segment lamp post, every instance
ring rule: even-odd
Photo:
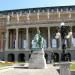
[[[65,51],[66,47],[65,40],[71,37],[72,33],[71,28],[70,26],[65,26],[65,24],[66,23],[62,22],[60,27],[58,27],[58,32],[56,34],[56,39],[58,39],[60,35],[62,43],[62,45],[61,43],[62,47],[61,60],[61,61],[65,61],[66,55],[65,57],[66,52]]]

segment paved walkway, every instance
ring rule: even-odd
[[[0,75],[59,75],[59,74],[56,70],[56,68],[51,65],[48,65],[48,68],[44,69],[23,69],[10,67],[10,68],[2,70],[0,70]]]

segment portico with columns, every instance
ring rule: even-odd
[[[7,28],[6,39],[6,47],[5,52],[7,53],[6,57],[7,57],[5,60],[11,61],[9,60],[8,59],[8,54],[12,54],[11,53],[16,57],[13,58],[17,60],[14,61],[18,61],[18,55],[20,54],[24,54],[25,55],[24,58],[27,62],[28,61],[31,53],[31,42],[34,36],[37,32],[38,28],[40,31],[41,35],[45,38],[47,43],[47,47],[45,51],[46,55],[47,53],[46,58],[49,63],[51,59],[51,52],[53,52],[58,55],[60,56],[62,50],[61,45],[61,38],[57,39],[56,40],[55,35],[57,31],[57,26],[48,26],[47,28],[47,24],[46,26],[42,27],[44,26],[40,27],[42,26],[36,27],[37,26],[23,27],[24,28],[20,27],[16,27],[16,29],[14,25],[14,28],[10,27],[12,28]],[[70,50],[73,48],[72,44],[71,43],[70,49],[68,47],[66,48]],[[72,40],[73,39],[71,39],[70,44]],[[54,39],[55,42],[53,42]],[[17,56],[16,54],[17,52]],[[74,29],[73,30],[74,32]]]

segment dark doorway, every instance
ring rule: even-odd
[[[10,62],[14,62],[15,61],[15,57],[14,54],[8,54],[8,61]]]
[[[18,61],[21,62],[25,62],[25,55],[22,53],[18,55]]]
[[[45,55],[46,63],[48,60],[48,54],[46,52]]]
[[[65,61],[71,61],[71,54],[69,52],[65,54]]]
[[[59,62],[59,54],[58,53],[54,53],[54,62]]]

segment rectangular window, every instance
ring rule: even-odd
[[[74,48],[75,46],[75,38],[72,38],[72,44]]]
[[[56,39],[52,39],[52,40],[51,44],[52,48],[57,48],[57,40]]]

